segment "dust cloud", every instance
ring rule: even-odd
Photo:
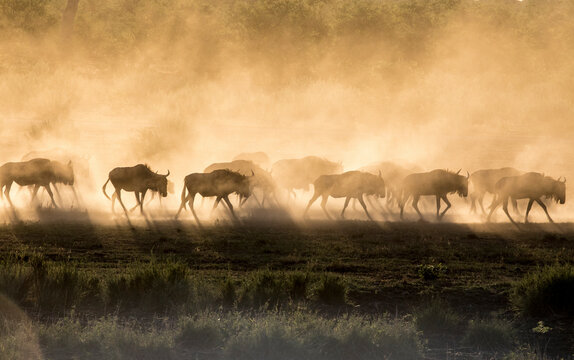
[[[466,171],[507,166],[574,179],[572,138],[574,134],[574,22],[574,6],[570,1],[372,0],[353,1],[289,0],[277,2],[234,0],[220,2],[184,0],[170,2],[125,0],[117,1],[80,0],[72,32],[64,35],[61,20],[66,1],[23,2],[11,0],[0,2],[0,161],[20,161],[26,154],[60,150],[74,156],[76,165],[85,169],[76,175],[85,207],[108,212],[110,204],[100,191],[112,167],[146,163],[161,174],[169,170],[176,189],[163,205],[176,210],[183,177],[192,172],[201,172],[209,163],[228,161],[241,152],[265,151],[273,161],[309,155],[323,156],[342,163],[347,171],[379,161],[416,164],[424,169],[445,168]],[[563,206],[553,206],[557,220],[569,220],[570,200]]]

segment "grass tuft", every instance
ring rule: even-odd
[[[512,290],[510,299],[512,303],[522,315],[537,316],[551,316],[555,315],[564,316],[570,316],[574,315],[574,303],[572,300],[574,297],[574,266],[570,265],[554,265],[547,266],[527,275],[521,280],[514,284]]]

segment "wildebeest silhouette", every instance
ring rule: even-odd
[[[346,197],[341,214],[342,219],[350,200],[354,198],[358,200],[362,206],[368,218],[372,220],[365,203],[363,199],[363,195],[376,195],[380,197],[385,197],[385,183],[381,176],[377,176],[369,173],[357,171],[350,171],[342,174],[328,175],[321,175],[313,182],[314,188],[314,193],[307,206],[303,215],[305,218],[310,207],[318,197],[322,196],[321,206],[327,217],[331,218],[326,209],[326,204],[329,196],[336,198]]]
[[[375,174],[381,173],[385,181],[387,194],[386,195],[386,201],[389,206],[394,205],[399,206],[400,191],[402,182],[406,176],[416,172],[420,172],[423,170],[418,167],[411,165],[405,167],[389,161],[383,161],[381,162],[375,163],[359,168],[359,171],[363,171]]]
[[[61,183],[68,185],[74,185],[74,173],[71,161],[65,165],[59,162],[43,158],[37,158],[21,162],[10,162],[6,163],[0,167],[0,196],[1,194],[1,189],[4,188],[4,193],[9,203],[13,208],[13,205],[9,195],[11,187],[14,182],[21,186],[34,186],[32,200],[35,198],[40,187],[44,187],[49,195],[51,199],[53,206],[57,207],[53,194],[50,188],[50,184]]]
[[[412,205],[420,217],[420,220],[424,220],[423,216],[418,207],[418,202],[421,196],[431,195],[436,197],[437,216],[437,220],[441,220],[444,215],[451,205],[447,198],[447,194],[455,192],[465,198],[468,194],[468,177],[459,175],[460,170],[456,173],[440,169],[437,169],[432,171],[423,173],[416,173],[406,176],[403,181],[401,189],[400,212],[401,220],[403,217],[404,207],[409,198],[412,198]],[[440,214],[440,202],[441,198],[446,203],[447,207]]]
[[[215,196],[216,200],[212,210],[214,210],[222,199],[227,205],[233,217],[237,219],[230,201],[228,197],[230,193],[237,193],[241,198],[246,199],[251,195],[250,177],[241,174],[237,172],[225,169],[221,169],[206,173],[194,173],[187,175],[184,179],[184,184],[181,196],[181,204],[176,216],[177,219],[182,209],[185,209],[185,204],[188,203],[194,217],[199,223],[199,220],[193,206],[195,195],[199,194],[204,197],[211,197]]]
[[[214,163],[205,168],[204,173],[209,173],[215,170],[230,170],[248,177],[251,185],[252,193],[256,190],[260,191],[262,194],[261,206],[264,206],[266,199],[274,199],[276,202],[276,185],[270,173],[251,161],[247,160],[235,160],[230,162]]]
[[[333,162],[326,159],[315,156],[307,156],[307,157],[295,159],[283,159],[273,163],[271,172],[278,185],[288,190],[288,195],[295,194],[294,190],[300,189],[308,191],[311,184],[321,175],[331,175],[343,173],[343,168],[341,163]]]
[[[117,197],[127,217],[128,213],[121,199],[121,190],[134,192],[137,203],[140,207],[140,212],[143,213],[143,203],[147,190],[157,191],[163,197],[167,197],[167,178],[170,174],[169,169],[166,175],[162,175],[152,171],[146,164],[139,164],[132,167],[117,167],[111,170],[107,179],[102,188],[104,194],[109,200],[110,198],[105,191],[107,183],[111,182],[115,189],[115,191],[111,198],[112,202],[112,211],[114,211],[115,198]]]
[[[487,215],[483,205],[483,200],[486,193],[495,194],[495,185],[501,178],[511,176],[517,176],[524,173],[511,167],[503,167],[505,168],[493,169],[484,169],[475,171],[470,175],[469,182],[471,186],[471,191],[469,195],[471,202],[470,212],[476,212],[476,201],[479,204],[483,214]],[[513,205],[515,210],[517,211],[517,204],[515,199],[513,199]]]
[[[244,160],[251,161],[264,169],[268,169],[270,164],[270,160],[268,156],[265,152],[259,151],[260,152],[242,153],[241,153],[233,158],[232,161],[239,160]]]
[[[528,198],[529,200],[525,216],[525,223],[528,223],[528,215],[534,202],[536,202],[541,206],[550,222],[554,222],[547,211],[546,205],[542,202],[541,198],[544,197],[553,199],[561,204],[565,204],[565,185],[566,179],[560,181],[536,172],[530,172],[522,175],[506,177],[499,180],[495,185],[495,198],[490,207],[490,211],[487,220],[490,221],[491,216],[497,207],[502,203],[504,211],[512,223],[516,224],[508,212],[508,199],[524,199]]]

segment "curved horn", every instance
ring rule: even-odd
[[[250,176],[254,176],[255,175],[253,170],[251,168],[251,170],[252,175]]]
[[[458,175],[462,169],[460,169],[455,173]]]
[[[168,168],[168,171],[166,175],[164,176],[166,177],[170,175],[170,172]]]
[[[467,170],[467,178],[466,176],[467,180],[468,180],[470,176],[469,172]]]

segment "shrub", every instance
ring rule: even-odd
[[[236,292],[236,286],[232,279],[228,276],[223,282],[221,286],[222,302],[224,306],[231,306],[235,304],[237,290]]]
[[[35,305],[41,309],[48,311],[61,310],[69,309],[75,306],[80,305],[89,297],[93,298],[89,300],[100,299],[100,286],[98,278],[91,278],[84,273],[80,272],[76,263],[66,262],[57,264],[45,263],[42,257],[33,257],[31,261],[33,268],[34,289]]]
[[[255,272],[250,279],[245,285],[240,301],[241,305],[259,307],[266,305],[269,307],[273,307],[283,302],[287,299],[286,281],[286,277],[284,273],[274,272],[268,269]]]
[[[491,351],[508,351],[513,347],[514,341],[514,330],[510,324],[502,320],[492,319],[488,320],[470,321],[469,325],[464,336],[463,341],[466,345],[482,350]]]
[[[447,273],[448,269],[446,265],[440,263],[437,265],[432,265],[422,264],[418,266],[418,273],[420,278],[426,280],[434,280]]]
[[[211,350],[222,346],[224,339],[224,333],[222,328],[222,324],[219,320],[218,314],[207,313],[203,315],[199,315],[192,318],[185,318],[181,320],[177,334],[175,338],[176,344],[187,349],[199,351]]]
[[[326,274],[321,277],[321,280],[317,292],[318,299],[322,302],[326,304],[333,305],[344,305],[347,301],[347,297],[348,287],[344,279],[339,276],[331,274]]]
[[[433,299],[430,303],[418,309],[414,313],[415,319],[415,323],[418,329],[426,333],[436,332],[455,331],[458,327],[461,321],[461,316],[452,309],[445,301],[438,299]]]
[[[162,311],[178,305],[183,305],[187,303],[190,297],[192,285],[189,275],[189,270],[185,264],[171,262],[163,263],[153,262],[128,269],[125,273],[108,280],[106,286],[106,295],[107,303],[125,310],[134,308],[149,311]]]
[[[30,292],[33,282],[32,272],[30,268],[25,266],[21,263],[16,261],[10,257],[0,262],[0,292],[8,297],[20,305],[24,304]]]
[[[521,280],[514,284],[511,293],[511,302],[523,315],[538,316],[561,315],[570,316],[574,315],[574,303],[571,298],[574,298],[574,266],[570,265],[555,265],[551,266],[547,266],[527,275]]]
[[[296,272],[291,274],[289,280],[289,295],[292,300],[295,301],[305,300],[307,296],[307,292],[309,284],[310,278],[307,273],[300,272]]]

